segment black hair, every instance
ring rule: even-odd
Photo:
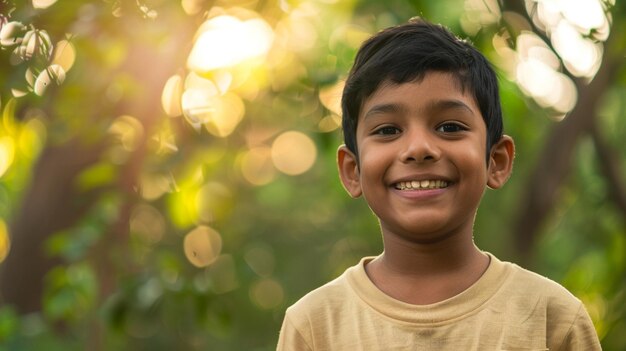
[[[419,81],[430,71],[450,72],[457,80],[463,92],[468,90],[474,97],[485,122],[487,131],[486,147],[488,160],[491,147],[502,137],[503,129],[502,114],[496,74],[489,61],[470,43],[457,37],[441,25],[431,23],[420,18],[413,18],[407,23],[385,29],[364,42],[358,51],[352,68],[346,81],[342,96],[342,122],[344,141],[348,149],[358,157],[358,151],[356,141],[356,132],[360,110],[365,100],[373,94],[383,82],[391,82],[397,84]]]

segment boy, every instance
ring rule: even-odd
[[[342,97],[344,144],[338,151],[338,163],[341,181],[352,198],[362,196],[379,219],[385,252],[376,257],[366,257],[357,265],[346,270],[340,277],[308,294],[287,310],[278,344],[280,350],[601,350],[590,318],[581,302],[558,284],[479,250],[473,243],[474,217],[486,186],[496,189],[505,184],[511,172],[514,154],[513,140],[502,133],[502,119],[496,75],[487,60],[471,45],[458,39],[443,27],[415,18],[408,23],[382,31],[362,44],[347,80]]]

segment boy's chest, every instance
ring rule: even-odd
[[[320,328],[316,331],[326,333],[315,338],[316,350],[481,350],[548,350],[549,342],[546,332],[546,317],[540,310],[533,310],[534,314],[523,316],[510,315],[505,311],[498,311],[491,309],[486,309],[478,313],[458,320],[428,325],[415,325],[388,319],[376,312],[365,310],[359,310],[352,316],[345,314],[333,323],[332,327],[324,331]],[[330,344],[324,345],[327,340]]]

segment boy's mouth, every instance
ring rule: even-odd
[[[420,181],[414,180],[412,181],[402,181],[395,184],[394,183],[394,187],[399,190],[420,190],[435,189],[439,189],[448,187],[449,183],[444,180],[422,180]]]

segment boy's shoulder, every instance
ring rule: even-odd
[[[354,271],[358,269],[358,265],[348,268],[339,276],[325,284],[309,292],[286,310],[290,314],[311,313],[316,311],[320,313],[332,311],[335,306],[342,305],[355,297],[349,282],[350,276]],[[363,263],[361,261],[359,265]]]
[[[516,264],[507,262],[502,262],[509,266],[511,271],[510,280],[507,285],[503,286],[507,291],[514,292],[513,296],[526,297],[534,296],[538,298],[545,299],[551,302],[560,302],[577,305],[582,302],[563,286],[557,282],[536,272],[521,267]]]
[[[600,345],[591,319],[582,301],[575,296],[562,285],[544,276],[511,263],[504,263],[510,266],[511,273],[507,282],[491,302],[489,309],[503,314],[508,324],[521,331],[520,335],[529,335],[538,330],[544,330],[547,343],[550,349],[570,349],[601,350]]]

